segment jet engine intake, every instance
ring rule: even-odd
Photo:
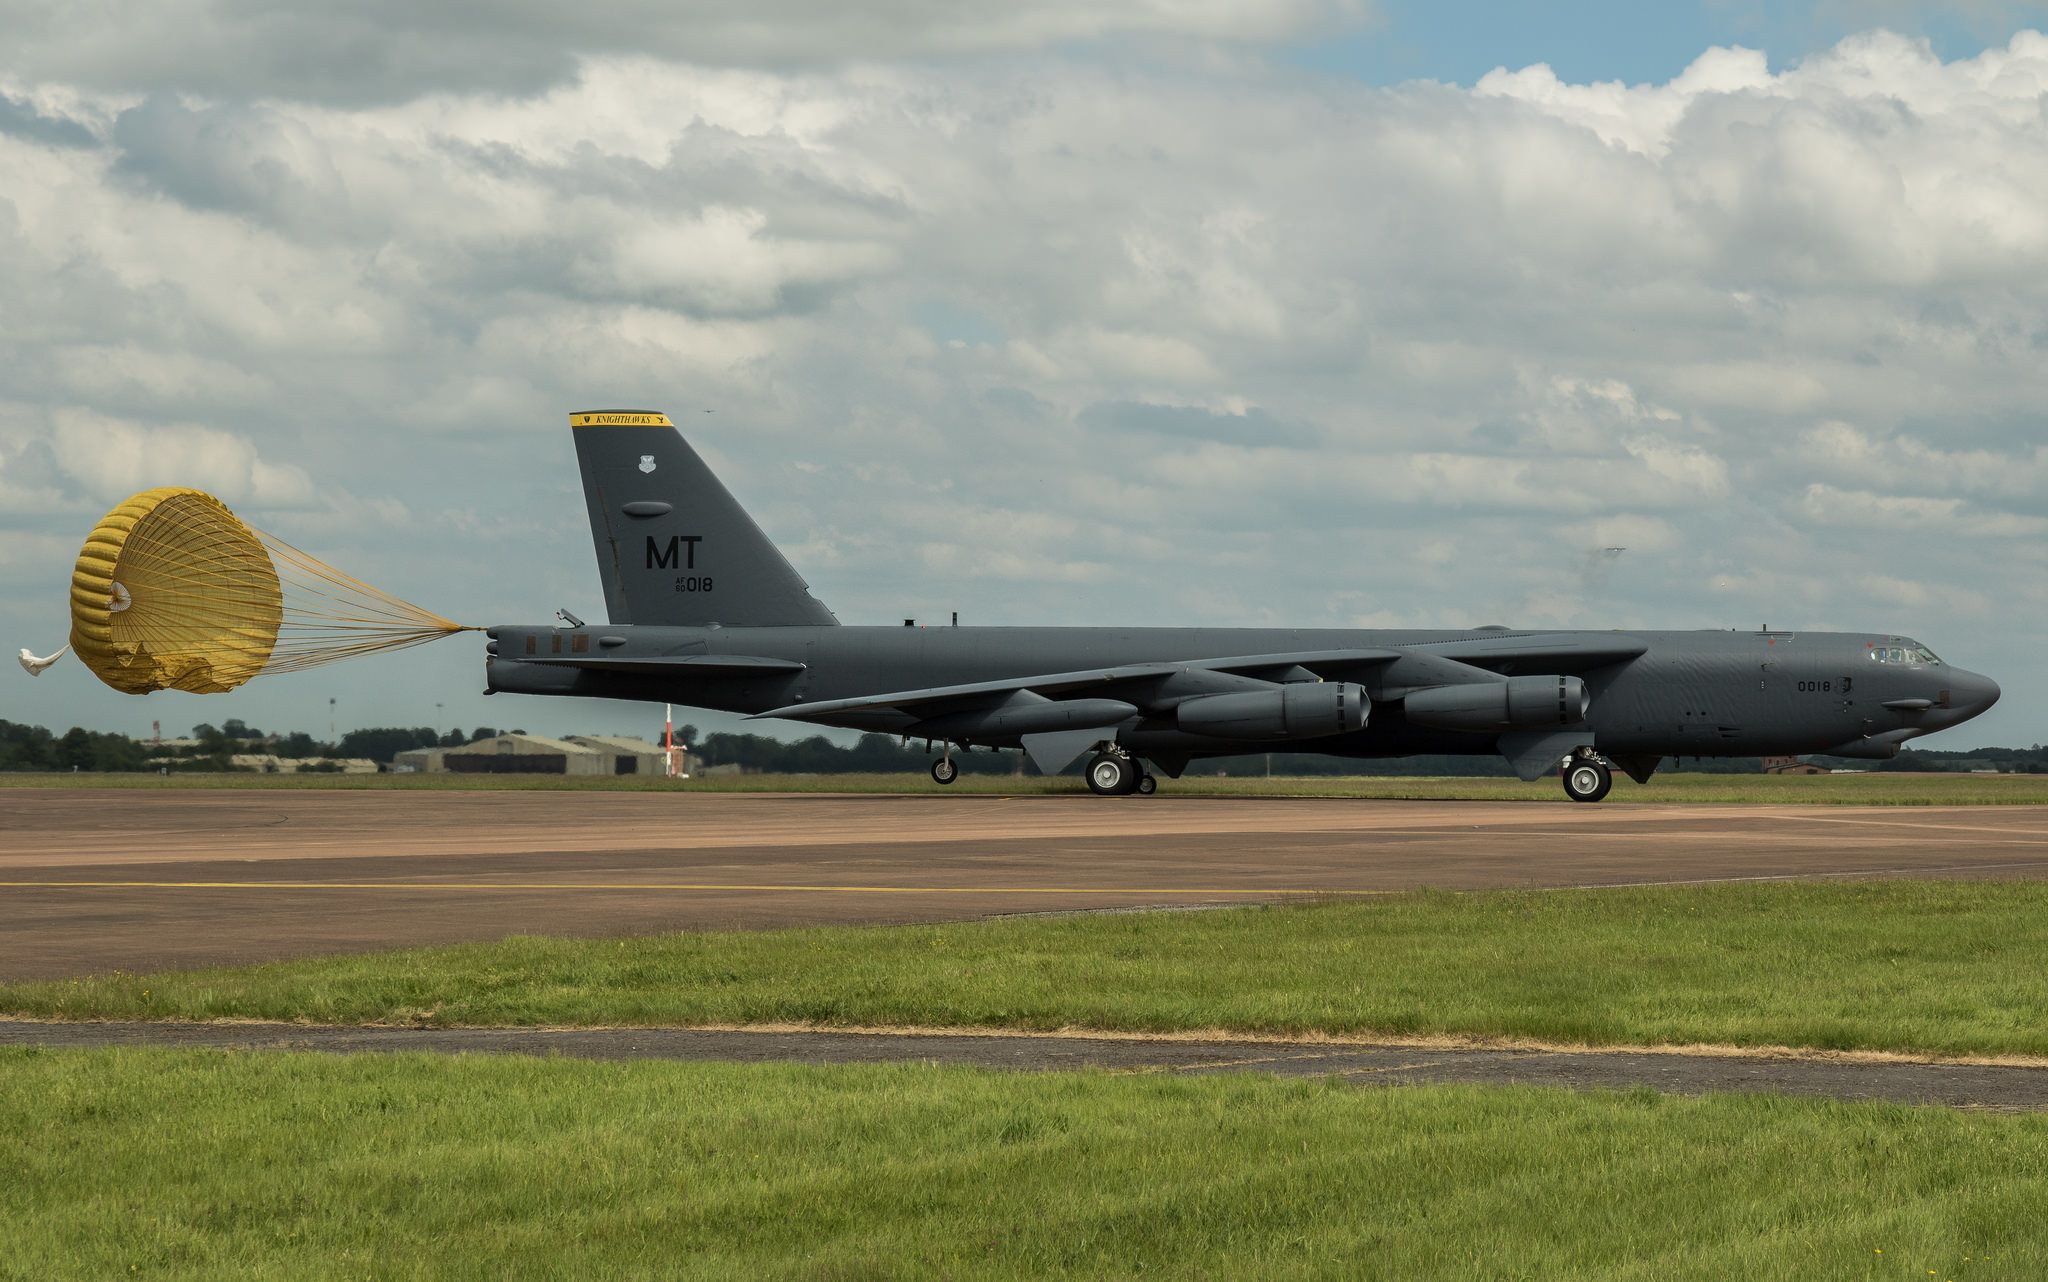
[[[1354,732],[1363,728],[1369,716],[1370,700],[1362,686],[1346,682],[1306,682],[1281,685],[1269,690],[1202,696],[1181,702],[1175,709],[1176,724],[1182,731],[1217,738],[1259,740],[1315,738]]]
[[[1405,716],[1411,723],[1447,729],[1486,731],[1575,725],[1585,720],[1590,710],[1590,697],[1581,678],[1569,676],[1521,676],[1495,681],[1442,686],[1411,692],[1404,700]]]

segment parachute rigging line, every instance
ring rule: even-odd
[[[73,650],[108,686],[134,694],[169,688],[209,694],[233,689],[256,676],[299,671],[364,654],[409,648],[457,632],[475,630],[373,587],[278,538],[246,525],[215,497],[193,489],[163,488],[139,493],[110,511],[87,539],[74,571],[71,594]]]

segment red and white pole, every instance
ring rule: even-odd
[[[664,740],[666,775],[670,778],[674,778],[676,774],[674,755],[674,743],[672,709],[672,704],[665,704],[665,735]]]

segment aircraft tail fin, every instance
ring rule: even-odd
[[[570,415],[610,622],[622,624],[696,626],[832,625],[838,622],[663,413],[649,411],[597,411]]]

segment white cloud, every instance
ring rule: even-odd
[[[565,412],[639,404],[672,410],[844,619],[882,621],[956,606],[980,622],[1491,622],[1602,626],[1875,623],[1996,603],[2011,636],[2048,633],[2048,459],[2041,426],[2048,330],[2048,40],[2028,32],[1975,58],[1943,63],[1923,45],[1877,32],[1774,73],[1758,54],[1713,49],[1666,85],[1567,84],[1543,67],[1496,73],[1475,86],[1365,87],[1245,55],[1107,59],[1068,41],[1273,41],[1345,14],[1314,3],[893,7],[850,36],[825,9],[702,10],[686,63],[665,16],[632,48],[601,34],[632,24],[606,9],[589,41],[562,41],[554,12],[520,9],[457,66],[419,37],[431,5],[389,25],[420,50],[353,68],[339,39],[288,78],[276,60],[233,74],[218,64],[345,14],[297,16],[196,52],[219,10],[186,0],[115,38],[28,21],[0,65],[17,132],[1,132],[0,528],[64,543],[95,506],[148,483],[199,483],[321,539],[322,554],[460,618],[542,617],[558,603],[596,613]],[[0,616],[59,609],[24,587],[0,592]],[[858,62],[883,41],[917,59]]]
[[[446,0],[435,4],[242,4],[227,0],[163,0],[141,7],[103,0],[6,0],[0,11],[16,70],[37,78],[96,87],[305,97],[348,102],[400,99],[435,90],[525,93],[569,76],[579,55],[646,53],[704,64],[776,65],[1024,51],[1128,36],[1268,43],[1355,24],[1369,13],[1366,0],[1129,0],[1113,5],[1084,0],[866,0],[857,6],[821,0],[589,0],[574,7],[534,0]]]
[[[1659,517],[1636,514],[1624,514],[1599,518],[1573,526],[1568,532],[1571,541],[1591,552],[1606,554],[1603,559],[1618,560],[1632,552],[1638,560],[1646,556],[1670,551],[1681,542],[1679,532],[1669,521]]]
[[[1981,619],[1995,617],[1996,611],[1992,599],[1984,593],[1938,582],[1930,583],[1881,574],[1865,574],[1857,577],[1856,586],[1874,602],[1882,602],[1889,609],[1945,617],[1960,616]]]
[[[1964,495],[1973,497],[2037,502],[2048,496],[2048,442],[2017,449],[1970,448],[1946,451],[1907,434],[1880,440],[1848,423],[1835,420],[1818,424],[1800,434],[1788,455],[1798,464],[1836,480],[1892,491]]]
[[[1508,98],[1593,131],[1603,141],[1650,155],[1668,151],[1670,135],[1698,100],[1708,94],[1770,93],[1776,88],[1763,51],[1738,48],[1710,48],[1668,84],[1628,86],[1618,81],[1576,85],[1562,81],[1546,63],[1511,71],[1501,66],[1481,78],[1473,88],[1476,96]]]
[[[1818,525],[1887,531],[1921,538],[1938,537],[1957,552],[1963,549],[1950,541],[1959,538],[2036,538],[2048,533],[2048,518],[1975,510],[1959,499],[1879,494],[1861,490],[1843,490],[1820,482],[1807,487],[1799,502],[1806,517]]]
[[[98,500],[110,504],[138,491],[165,484],[181,484],[207,490],[230,502],[270,509],[305,505],[315,497],[312,479],[300,467],[263,460],[250,440],[234,433],[190,425],[147,426],[77,409],[60,409],[53,416],[51,442],[58,465]]]

